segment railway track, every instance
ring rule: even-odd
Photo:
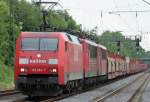
[[[73,92],[75,93],[67,94],[63,95],[58,97],[45,100],[39,102],[52,102],[66,98],[80,93],[82,92]]]
[[[130,87],[134,84],[136,84],[136,83],[141,81],[142,82],[139,87],[135,90],[134,94],[130,96],[127,102],[141,102],[138,100],[141,100],[141,96],[144,91],[145,88],[150,80],[150,73],[147,73],[145,74],[141,77],[136,79],[132,82],[120,87],[117,89],[111,91],[102,96],[98,97],[97,97],[91,102],[104,102],[108,99],[114,96],[116,96],[120,94],[123,90],[126,90],[126,88]]]
[[[19,91],[15,90],[7,90],[5,91],[0,91],[0,97],[11,95],[21,93]]]
[[[129,99],[128,102],[142,102],[142,96],[145,90],[145,89],[147,86],[150,80],[150,76],[147,76],[149,77],[145,80],[144,81],[142,85],[141,83],[141,85]]]
[[[98,85],[94,87],[91,87],[81,91],[71,92],[70,94],[64,94],[56,97],[52,97],[52,98],[45,98],[45,99],[42,99],[43,98],[35,99],[35,100],[34,99],[28,99],[28,98],[20,99],[13,102],[54,102],[55,101],[61,100],[75,95],[80,94],[88,91],[93,90],[97,88],[104,86],[104,85],[107,85],[114,82],[114,80],[113,81],[106,82],[105,84]],[[120,79],[115,80],[116,81]],[[33,101],[32,101],[33,100]],[[40,101],[41,100],[41,101]]]
[[[0,102],[13,102],[15,100],[19,98],[24,99],[21,97],[25,97],[26,96],[22,95],[20,91],[16,90],[7,90],[5,91],[0,91]]]
[[[74,95],[80,94],[90,90],[89,91],[95,89],[95,88],[98,87],[98,86],[81,91],[73,92],[69,94],[64,94],[56,97],[46,98],[44,100],[43,98],[38,98],[38,99],[35,98],[35,99],[28,99],[28,98],[25,98],[20,100],[17,100],[13,102],[54,102],[55,101],[61,100],[70,97]],[[100,86],[99,86],[100,87]],[[33,100],[33,101],[32,100]]]
[[[41,99],[43,98],[34,99],[36,100],[32,99],[31,100],[27,98],[20,99],[13,102],[52,102],[61,100],[72,96],[86,92],[91,90],[95,90],[94,89],[102,87],[102,86],[110,84],[118,80],[122,79],[123,78],[118,78],[120,79],[110,81],[105,83],[105,84],[98,85],[94,87],[92,87],[82,91],[73,92],[69,94],[64,94],[56,97]],[[123,88],[128,86],[130,84],[126,85],[117,89],[118,90],[124,89]],[[107,97],[111,95],[111,93],[108,94],[107,92]],[[134,80],[134,81],[138,80],[138,78]],[[100,101],[94,101],[97,102],[102,102]],[[112,91],[114,92],[117,90]],[[142,74],[141,76],[143,76]]]
[[[115,80],[108,82],[100,86],[97,86],[92,88],[88,88],[88,89],[79,92],[75,92],[70,94],[63,95],[55,98],[52,98],[45,100],[39,102],[54,102],[54,101],[58,101],[70,97],[70,96],[73,96],[78,94],[81,94],[81,93],[87,92],[87,91],[93,90],[97,88],[99,88],[105,85],[111,84],[109,84],[114,82],[117,81],[117,80],[114,81]],[[136,81],[138,78],[135,80],[134,81]],[[119,80],[119,79],[118,80]]]

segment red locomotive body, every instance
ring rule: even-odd
[[[58,33],[54,32],[49,33],[43,32],[22,32],[20,36],[18,38],[16,44],[16,54],[15,73],[15,77],[16,87],[20,90],[21,90],[27,94],[32,95],[32,94],[37,95],[45,95],[50,94],[49,92],[54,89],[56,89],[60,90],[60,86],[64,86],[65,85],[69,82],[73,80],[83,79],[82,50],[82,46],[77,38],[77,37],[65,33],[57,32]],[[44,92],[41,91],[44,90]],[[52,88],[55,87],[57,88]],[[40,90],[35,90],[38,89]]]
[[[84,79],[86,84],[88,84],[94,81],[98,81],[107,80],[107,51],[106,47],[103,46],[99,44],[97,44],[91,41],[84,39],[82,39],[83,51],[83,61],[84,75]]]
[[[107,80],[108,76],[107,75],[108,70],[107,65],[107,48],[105,46],[98,44],[97,48],[98,50],[97,49],[98,53],[99,57],[98,57],[100,65],[100,69],[99,74],[100,72],[99,76],[103,79],[101,80]]]

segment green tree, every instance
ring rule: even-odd
[[[9,31],[8,33],[9,29],[9,24],[8,20],[9,16],[8,18],[9,14],[9,9],[7,3],[2,0],[0,2],[0,60],[5,61],[6,57],[8,53],[7,54],[9,47],[9,42],[8,44],[9,40]]]
[[[120,41],[120,54],[131,57],[141,57],[143,56],[145,52],[144,53],[144,49],[141,48],[143,47],[139,47],[139,51],[137,53],[136,49],[136,45],[134,40],[128,39],[123,36],[120,32],[113,32],[108,31],[104,32],[100,37],[99,35],[99,40],[101,44],[105,45],[108,49],[108,51],[116,53],[118,52],[117,49],[118,49],[117,45],[117,41]]]
[[[39,26],[41,22],[40,13],[39,9],[34,5],[33,5],[28,2],[25,1],[27,0],[21,0],[17,2],[15,6],[15,21],[17,22],[15,22],[17,25],[22,26],[22,30],[25,31],[37,31]],[[21,23],[22,25],[19,24]]]

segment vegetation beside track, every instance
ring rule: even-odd
[[[13,82],[13,68],[10,68],[2,63],[1,61],[0,63],[0,90],[11,89],[12,89],[14,85]]]

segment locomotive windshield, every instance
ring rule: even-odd
[[[40,40],[40,50],[45,51],[50,51],[48,50],[53,51],[57,50],[58,43],[58,39],[56,38],[51,39],[53,38],[49,39],[50,38],[43,38],[41,39]]]
[[[56,51],[58,47],[58,39],[56,38],[23,38],[21,44],[21,49],[27,51],[39,51],[37,50],[44,51]]]

